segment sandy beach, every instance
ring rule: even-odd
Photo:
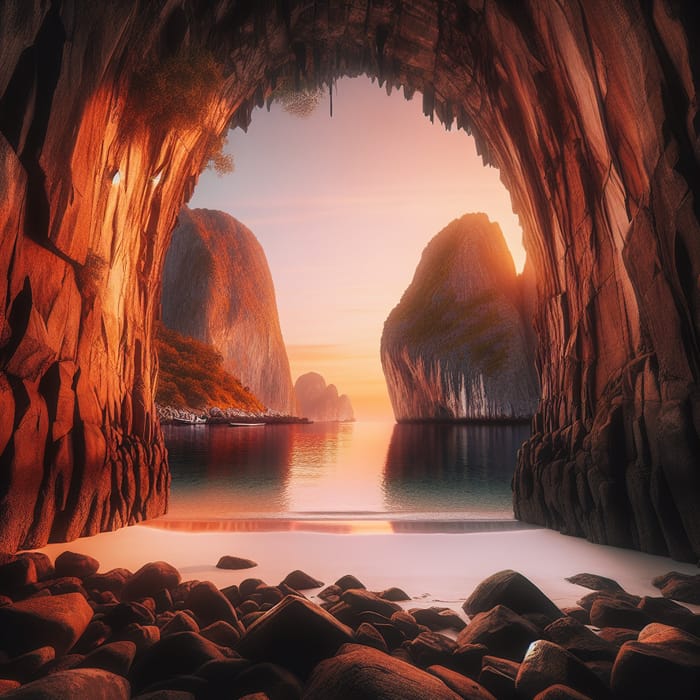
[[[210,580],[219,587],[240,583],[244,578],[255,577],[274,585],[278,583],[292,570],[301,569],[328,584],[348,573],[355,574],[370,590],[381,590],[390,586],[402,587],[412,598],[406,608],[438,604],[459,610],[462,603],[480,581],[494,572],[505,569],[517,570],[533,581],[560,607],[572,605],[588,590],[566,582],[565,577],[582,572],[596,573],[615,579],[629,592],[641,595],[658,596],[660,592],[650,584],[653,577],[672,570],[693,574],[699,572],[696,566],[634,551],[599,545],[544,529],[497,532],[383,534],[377,526],[351,534],[334,534],[293,530],[266,532],[186,532],[159,528],[157,520],[145,525],[139,525],[63,544],[54,544],[40,549],[52,558],[66,550],[89,554],[101,562],[100,572],[122,566],[134,571],[147,562],[155,560],[167,561],[179,569],[184,579]],[[254,559],[260,566],[242,571],[219,570],[215,566],[220,557],[227,554]]]

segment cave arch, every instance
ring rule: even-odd
[[[543,392],[531,440],[522,447],[513,484],[516,516],[597,541],[695,560],[700,556],[700,473],[699,318],[700,290],[698,48],[691,40],[698,18],[694,4],[659,0],[641,2],[510,0],[322,0],[109,2],[77,7],[68,0],[0,4],[0,279],[6,281],[0,318],[0,548],[13,549],[115,528],[160,514],[166,507],[169,480],[165,452],[152,405],[155,370],[151,333],[160,294],[160,270],[176,215],[227,123],[245,125],[281,78],[324,85],[343,75],[369,74],[385,85],[421,92],[427,115],[472,130],[485,160],[498,166],[523,225],[526,247],[537,277],[538,368]]]

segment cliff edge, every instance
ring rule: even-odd
[[[294,395],[288,359],[280,328],[273,282],[263,249],[251,231],[233,217],[224,212],[184,207],[181,212],[167,253],[163,275],[162,319],[165,326],[216,348],[223,357],[225,369],[233,375],[269,408],[287,414],[294,413]]]
[[[537,406],[539,390],[535,369],[532,337],[523,318],[526,305],[521,295],[526,286],[520,284],[500,227],[484,214],[468,214],[452,222],[431,240],[424,251],[412,282],[385,322],[381,343],[381,360],[396,420],[518,420],[531,418]]]

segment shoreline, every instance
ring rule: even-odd
[[[498,571],[513,568],[534,582],[559,606],[572,606],[587,590],[564,579],[583,571],[614,578],[628,591],[639,595],[658,596],[659,592],[651,583],[652,578],[672,570],[690,574],[698,574],[697,566],[655,555],[593,543],[543,528],[493,532],[443,533],[397,532],[314,532],[299,530],[257,531],[181,531],[159,527],[162,521],[154,520],[67,543],[50,544],[38,550],[53,558],[65,550],[88,554],[101,562],[100,572],[120,567],[135,570],[151,561],[165,560],[179,570],[184,579],[209,580],[220,587],[236,584],[249,577],[259,578],[272,585],[278,584],[290,571],[301,569],[327,584],[348,573],[355,575],[372,590],[381,590],[393,586],[401,587],[410,595],[412,605],[450,604],[459,613],[461,604],[480,581]],[[259,563],[255,568],[239,571],[216,569],[216,562],[224,555],[247,557]],[[688,606],[699,612],[700,606]]]
[[[291,516],[218,518],[180,518],[167,516],[143,523],[143,526],[162,530],[197,533],[212,532],[309,532],[354,535],[417,533],[424,534],[458,534],[543,529],[539,526],[512,519],[492,518],[445,518],[430,520],[410,516],[402,518],[390,517],[397,515],[377,513],[375,518],[363,513],[360,518],[350,514],[339,513],[335,514],[295,514]]]

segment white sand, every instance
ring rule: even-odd
[[[571,605],[588,591],[563,579],[581,571],[599,574],[615,579],[630,593],[655,596],[661,595],[650,583],[653,577],[671,570],[698,574],[696,566],[633,551],[598,545],[543,529],[503,532],[455,534],[325,534],[310,532],[181,532],[140,525],[63,544],[49,545],[41,550],[53,558],[66,549],[91,555],[101,562],[100,572],[123,566],[134,571],[148,561],[166,560],[180,570],[184,579],[212,580],[220,588],[250,577],[260,578],[270,584],[277,584],[292,570],[301,569],[329,584],[348,572],[354,574],[371,590],[381,590],[390,586],[402,587],[414,600],[405,607],[441,604],[457,609],[479,582],[492,573],[504,569],[515,569],[531,579],[561,607]],[[259,562],[259,567],[242,571],[219,570],[214,566],[224,553],[249,558]]]

